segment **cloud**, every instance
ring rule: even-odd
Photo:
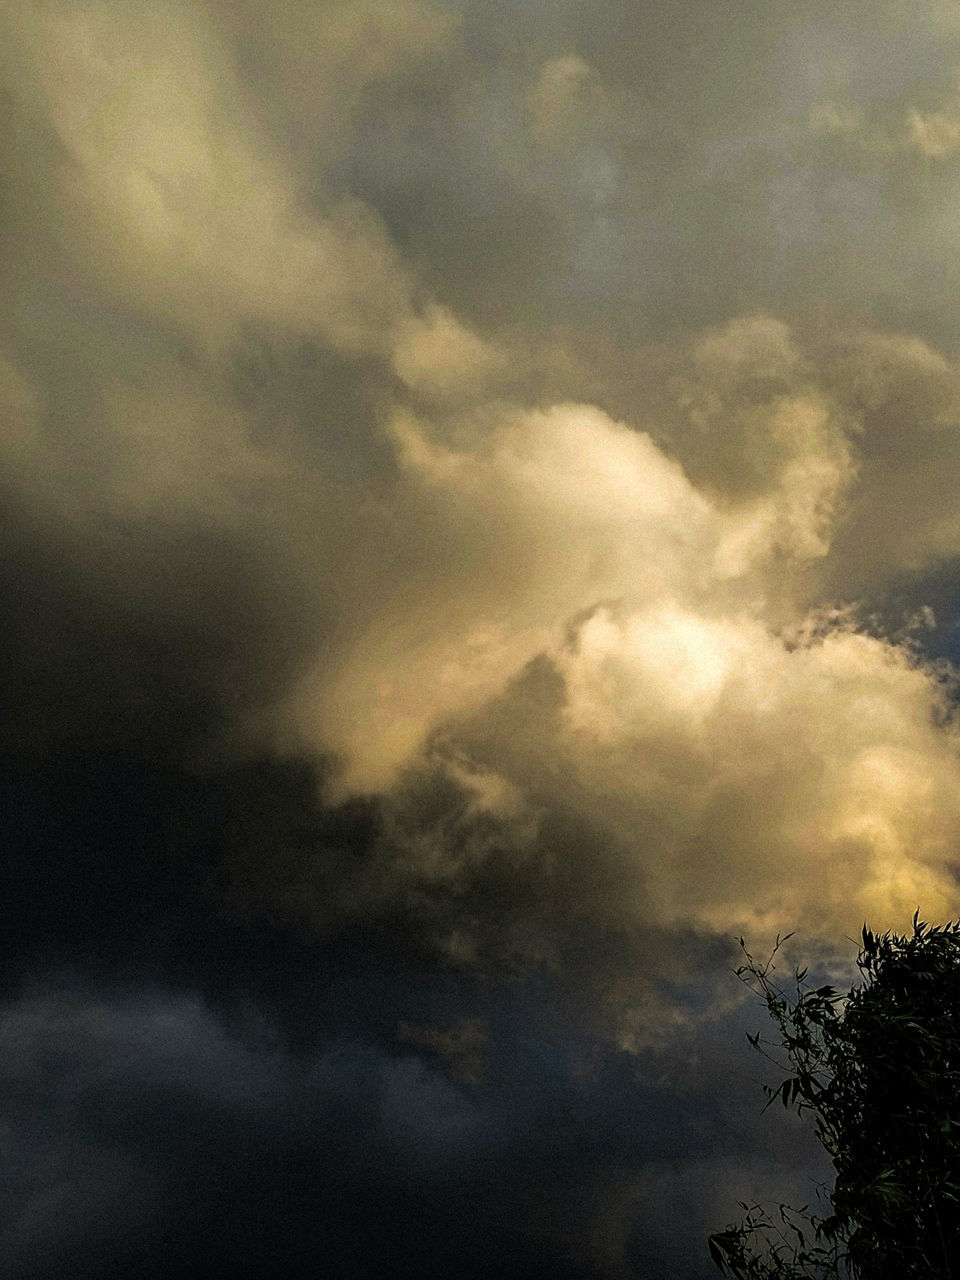
[[[865,110],[864,104],[824,97],[814,103],[809,112],[808,127],[812,136],[845,144],[873,163],[888,166],[896,162],[898,156],[915,151],[930,161],[942,161],[955,153],[960,142],[960,124],[954,90],[938,108],[923,110],[914,105],[905,110],[900,102],[869,103]]]
[[[391,424],[407,479],[398,494],[392,531],[393,554],[433,565],[427,576],[411,575],[401,595],[378,600],[379,607],[340,668],[320,672],[321,686],[298,694],[296,714],[302,719],[322,705],[325,741],[347,756],[350,786],[381,786],[416,747],[438,715],[461,708],[491,692],[566,624],[569,615],[597,597],[634,589],[638,563],[647,563],[654,578],[697,574],[691,547],[704,544],[705,509],[677,467],[645,438],[588,406],[558,406],[542,414],[511,410],[491,424],[465,424],[467,443],[459,448],[430,437],[415,419],[400,413]],[[428,621],[441,608],[447,621],[439,630]]]
[[[7,16],[7,76],[14,102],[30,132],[54,136],[58,152],[46,165],[42,227],[50,237],[66,244],[73,263],[131,308],[218,350],[235,343],[247,325],[269,326],[329,343],[336,351],[389,356],[397,346],[399,366],[414,379],[450,380],[453,357],[469,350],[474,365],[491,360],[479,340],[433,303],[424,322],[416,320],[414,280],[395,250],[380,217],[362,201],[325,186],[308,201],[305,179],[277,143],[230,58],[211,16],[200,7],[176,7],[159,16],[141,7],[103,4],[80,9],[53,3],[34,20],[15,8]],[[425,6],[411,5],[403,17],[371,4],[325,12],[310,48],[323,48],[330,65],[312,68],[329,85],[329,69],[343,91],[311,106],[316,124],[343,111],[343,96],[359,96],[365,83],[414,58],[420,38],[442,42],[449,22]],[[294,45],[289,14],[260,15],[281,47]]]
[[[833,580],[854,597],[874,583],[923,570],[957,555],[958,541],[946,477],[953,474],[958,420],[958,371],[955,360],[915,335],[854,332],[837,343],[828,375],[852,413],[863,423],[858,433],[861,477],[844,522],[838,528]]]
[[[409,319],[401,329],[393,356],[393,369],[409,388],[444,399],[462,389],[475,391],[478,385],[501,371],[504,361],[504,354],[482,340],[458,321],[447,309],[432,305],[425,315]]]
[[[457,15],[448,8],[414,0],[395,3],[384,0],[341,0],[319,7],[302,0],[291,3],[220,3],[215,0],[208,6],[212,24],[231,45],[248,81],[257,85],[256,106],[279,137],[285,153],[296,159],[305,175],[332,164],[349,146],[365,96],[375,87],[412,73],[422,75],[451,51],[459,25]]]
[[[595,71],[579,55],[571,54],[550,59],[542,65],[536,80],[528,93],[527,102],[533,132],[538,141],[548,145],[553,141],[576,129],[602,108],[604,98],[602,86]]]
[[[951,155],[960,145],[960,121],[950,112],[942,111],[925,115],[915,110],[909,117],[910,140],[925,156],[938,159]]]
[[[856,133],[862,126],[863,122],[860,110],[855,106],[828,99],[817,102],[811,107],[808,119],[810,132],[816,135],[842,135]]]
[[[21,110],[49,124],[63,152],[49,174],[53,196],[48,216],[53,234],[68,239],[73,258],[101,277],[128,302],[214,341],[246,318],[318,332],[346,350],[372,346],[403,309],[408,286],[374,214],[357,203],[343,202],[323,219],[312,219],[297,207],[296,181],[254,114],[201,9],[170,10],[159,16],[137,7],[100,5],[82,9],[48,5],[34,22],[14,7],[6,19],[8,48],[18,52],[7,69]]]
[[[763,317],[740,322],[705,337],[695,350],[696,379],[680,386],[677,400],[696,443],[701,489],[650,438],[588,405],[558,405],[539,412],[503,404],[432,424],[401,409],[389,424],[402,470],[387,533],[395,558],[433,567],[409,576],[402,595],[378,598],[379,608],[340,665],[324,667],[295,697],[292,710],[301,735],[311,739],[311,707],[323,707],[323,741],[345,759],[344,786],[378,788],[414,752],[437,720],[483,701],[540,651],[555,652],[571,620],[605,600],[683,600],[695,610],[761,610],[772,582],[827,554],[835,516],[856,472],[841,410],[805,369],[782,324]],[[439,613],[446,620],[440,629],[426,621]]]
[[[468,1084],[477,1084],[483,1080],[486,1069],[484,1050],[487,1039],[486,1027],[481,1019],[465,1019],[450,1028],[417,1027],[402,1022],[398,1030],[401,1039],[411,1044],[433,1050],[448,1067],[453,1078]]]
[[[205,1274],[225,1250],[239,1276],[303,1270],[303,1255],[369,1275],[390,1255],[415,1273],[610,1276],[695,1264],[669,1244],[677,1202],[715,1203],[753,1156],[717,1041],[740,1030],[727,979],[733,933],[797,928],[819,954],[867,918],[875,928],[957,911],[956,589],[960,460],[953,69],[960,55],[945,7],[922,3],[807,10],[596,7],[403,3],[44,3],[3,11],[1,156],[10,180],[0,264],[0,440],[4,622],[2,794],[11,819],[1,922],[12,953],[0,1013],[3,1093],[15,1099],[18,1215],[9,1257],[24,1269],[42,1237],[80,1273],[106,1234],[119,1272],[157,1255],[171,1273]],[[64,967],[76,988],[52,995]]]
[[[324,975],[342,1003],[343,1029],[299,1053],[286,1042],[269,1007],[248,998],[228,1022],[194,994],[139,987],[135,993],[62,980],[44,980],[0,1011],[8,1205],[0,1253],[8,1274],[43,1276],[143,1264],[213,1275],[226,1262],[237,1275],[264,1276],[279,1258],[290,1276],[312,1275],[319,1256],[342,1278],[372,1274],[385,1250],[396,1253],[398,1275],[413,1276],[435,1265],[472,1278],[497,1268],[502,1275],[619,1276],[641,1258],[697,1275],[698,1252],[681,1225],[731,1208],[722,1192],[693,1205],[701,1164],[716,1168],[747,1161],[761,1135],[755,1114],[741,1116],[728,1100],[715,1108],[712,1081],[687,1053],[684,1088],[678,1097],[653,1080],[653,1069],[552,1023],[541,991],[515,986],[496,1001],[497,1034],[491,1082],[453,1082],[405,1043],[382,1043],[374,1032],[377,1004],[410,1003],[410,982],[359,962],[351,968],[352,997],[344,987],[343,955],[331,954]],[[796,1158],[797,1132],[777,1116],[763,1126],[779,1148]],[[728,1069],[741,1070],[744,1050],[731,1054],[726,1034],[718,1054]],[[573,1068],[585,1051],[592,1060],[589,1074]],[[459,1044],[477,1034],[465,1024]]]
[[[949,914],[955,895],[957,732],[946,671],[924,661],[910,632],[872,631],[855,607],[828,607],[821,592],[871,575],[875,548],[847,532],[871,510],[891,509],[880,481],[888,464],[904,487],[918,482],[883,430],[890,405],[923,416],[932,404],[949,420],[956,375],[944,357],[917,339],[854,330],[818,349],[781,321],[763,314],[732,322],[693,341],[653,429],[672,431],[679,453],[694,460],[696,483],[653,438],[586,404],[532,410],[504,403],[429,419],[398,410],[389,427],[401,466],[388,524],[393,564],[417,564],[397,595],[382,594],[338,661],[319,666],[293,693],[281,718],[283,740],[331,752],[340,765],[326,780],[326,798],[381,794],[386,821],[347,918],[395,919],[456,963],[575,965],[580,935],[682,928],[725,934],[801,927],[830,936],[870,920],[904,921],[919,902],[931,914]],[[607,984],[621,1010],[617,1035],[629,1036],[634,1010],[619,983],[637,959],[631,944],[618,956],[600,946],[583,970],[587,984]],[[930,508],[903,503],[918,531],[896,534],[902,552],[932,516]],[[309,892],[297,908],[280,882],[284,901],[298,918],[314,919]]]

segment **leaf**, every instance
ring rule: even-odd
[[[874,933],[863,923],[858,982],[844,993],[829,985],[804,990],[808,969],[797,965],[795,995],[783,990],[771,980],[773,965],[760,966],[748,959],[742,979],[763,997],[778,1034],[766,1041],[759,1032],[746,1035],[750,1044],[774,1061],[777,1047],[786,1058],[790,1073],[774,1087],[763,1085],[768,1107],[778,1097],[786,1110],[813,1111],[815,1135],[834,1166],[837,1178],[828,1193],[832,1212],[824,1217],[781,1205],[779,1218],[744,1203],[746,1216],[738,1231],[719,1236],[726,1274],[738,1280],[834,1280],[850,1276],[926,1280],[948,1274],[921,1262],[931,1240],[946,1238],[942,1258],[960,1258],[960,920],[930,927],[915,912],[913,934]],[[879,1258],[878,1268],[857,1271],[858,1259]]]

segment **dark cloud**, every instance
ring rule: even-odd
[[[401,1274],[479,1274],[596,1276],[641,1274],[652,1259],[689,1276],[700,1274],[701,1236],[713,1212],[731,1209],[726,1192],[705,1203],[700,1180],[749,1163],[762,1133],[721,1079],[743,1081],[745,1054],[730,1054],[730,1026],[713,1028],[723,1069],[608,1052],[595,1040],[572,1041],[563,1021],[536,1013],[548,989],[500,992],[496,1001],[494,1049],[486,1081],[459,1084],[405,1045],[378,1036],[369,998],[402,1007],[397,981],[380,966],[350,964],[351,1001],[334,976],[343,954],[330,953],[314,970],[324,994],[310,1011],[322,1020],[333,996],[358,1019],[350,1030],[327,1022],[323,1043],[295,1054],[278,1030],[268,1005],[252,1002],[229,1029],[198,997],[143,987],[109,995],[73,982],[34,987],[0,1017],[11,1197],[3,1245],[6,1271],[11,1275],[114,1274],[141,1262],[151,1273],[267,1275],[280,1262],[291,1275],[371,1276],[390,1255]],[[796,1150],[796,1131],[778,1122],[762,1136]]]
[[[376,1276],[706,1280],[703,1238],[753,1193],[805,1200],[821,1165],[809,1133],[761,1108],[757,1068],[741,1036],[762,1017],[739,1002],[732,936],[796,927],[828,970],[844,930],[956,910],[957,738],[953,677],[960,550],[956,244],[960,26],[941,0],[714,6],[359,0],[314,3],[21,3],[1,16],[0,344],[0,811],[3,815],[0,1158],[5,1189],[0,1268],[16,1280],[124,1276]]]
[[[120,715],[111,745],[77,716],[74,739],[7,755],[4,768],[6,997],[0,1019],[9,1201],[3,1245],[4,1268],[11,1276],[158,1274],[215,1275],[374,1275],[390,1256],[399,1275],[601,1276],[642,1273],[650,1257],[676,1275],[699,1275],[700,1237],[711,1223],[698,1184],[687,1187],[686,1160],[728,1162],[745,1140],[739,1099],[669,1046],[645,1061],[610,1048],[580,977],[598,972],[589,921],[554,978],[524,979],[509,944],[533,921],[536,881],[508,890],[509,865],[493,866],[463,901],[379,900],[379,925],[372,929],[368,900],[350,894],[350,884],[369,876],[396,824],[370,802],[323,808],[315,768],[295,761],[186,766],[192,743],[210,732],[210,714],[188,710],[160,683],[145,721]],[[429,947],[440,917],[491,922],[493,904],[510,891],[516,923],[503,922],[484,947],[515,975],[498,981],[438,962]],[[463,822],[464,797],[447,786],[429,802],[412,786],[405,826]],[[483,1069],[464,1077],[443,1047],[465,1017],[487,1028]],[[663,973],[665,959],[623,937],[605,949],[627,948],[619,962]],[[329,936],[286,925],[294,904]],[[538,908],[544,936],[557,935],[558,922],[549,899]],[[331,937],[328,929],[361,914],[365,929]],[[660,938],[675,955],[686,946],[696,969],[697,943]],[[748,1086],[742,1055],[730,1060],[733,1078]],[[736,1044],[733,1028],[715,1031],[717,1046]],[[712,954],[704,978],[712,982],[723,956]],[[653,1160],[662,1165],[653,1185],[643,1171]]]

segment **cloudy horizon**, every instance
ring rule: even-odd
[[[705,1279],[705,1237],[751,1196],[806,1197],[825,1171],[806,1128],[761,1112],[763,1071],[743,1042],[762,1017],[732,976],[740,934],[761,952],[790,931],[799,955],[842,975],[863,921],[879,930],[960,915],[960,590],[960,9],[946,0],[805,0],[792,6],[431,0],[17,0],[0,15],[2,199],[0,413],[4,612],[5,977],[0,1018],[1,1139],[11,1206],[0,1229],[2,1268],[11,1277],[408,1275]]]

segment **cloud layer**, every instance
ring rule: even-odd
[[[331,4],[22,0],[0,16],[2,219],[0,341],[0,570],[5,602],[0,746],[11,843],[0,913],[12,951],[0,1021],[18,1211],[2,1255],[10,1275],[53,1275],[66,1254],[93,1276],[141,1264],[205,1276],[239,1218],[229,1205],[289,1204],[267,1214],[294,1276],[325,1250],[334,1274],[372,1274],[378,1202],[389,1205],[381,1241],[416,1274],[467,1274],[457,1239],[473,1242],[479,1273],[628,1277],[655,1266],[698,1274],[698,1243],[676,1240],[695,1200],[706,1230],[761,1142],[710,1065],[740,1016],[726,980],[733,936],[797,929],[822,958],[866,918],[876,928],[956,914],[960,814],[955,673],[960,520],[960,291],[954,252],[960,152],[960,28],[950,6],[929,0],[703,7],[340,0]],[[229,1254],[254,1277],[268,1267],[266,1247]],[[202,1143],[189,1135],[214,1098],[218,1109]]]

